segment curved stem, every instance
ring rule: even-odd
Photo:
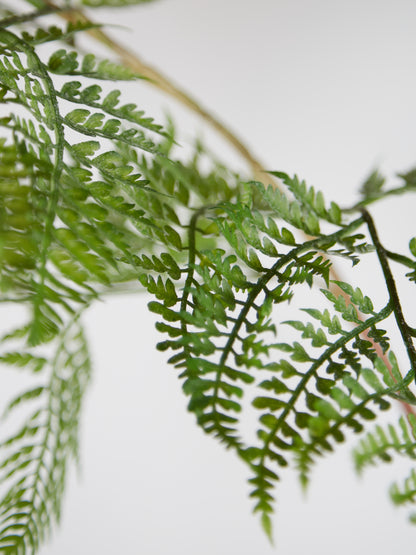
[[[412,329],[407,323],[404,317],[394,278],[389,265],[387,253],[381,243],[372,218],[367,210],[362,209],[362,215],[367,225],[371,237],[373,241],[382,270],[388,291],[392,304],[397,325],[403,340],[414,375],[416,375],[416,351],[413,343],[412,334]]]

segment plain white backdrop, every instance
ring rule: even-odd
[[[158,337],[146,309],[147,297],[141,295],[98,303],[85,318],[95,367],[93,382],[86,400],[82,428],[80,476],[71,473],[60,527],[40,553],[48,555],[272,555],[376,553],[386,555],[414,547],[416,529],[406,523],[406,513],[392,508],[386,492],[390,481],[405,476],[407,463],[375,470],[358,480],[353,471],[350,450],[356,439],[316,467],[309,492],[304,499],[294,472],[286,472],[277,494],[274,547],[270,546],[251,511],[246,470],[239,461],[196,428],[174,371],[166,365],[166,356],[154,350]],[[300,0],[162,0],[148,5],[93,12],[96,19],[125,27],[109,31],[187,90],[237,132],[264,163],[265,168],[296,173],[344,206],[356,200],[359,184],[377,164],[395,182],[395,173],[409,170],[416,162],[415,66],[416,52],[416,3],[412,0]],[[232,150],[199,120],[145,84],[126,85],[126,96],[160,120],[168,109],[179,123],[183,142],[200,132],[218,153],[237,167],[245,167]],[[408,239],[416,233],[414,226],[415,198],[409,196],[406,201],[389,201],[376,210],[381,235],[389,247],[406,251]],[[381,303],[386,297],[372,260],[360,273],[361,282]],[[409,305],[415,309],[414,292],[406,289]]]

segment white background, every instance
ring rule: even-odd
[[[370,471],[359,481],[353,472],[349,445],[322,461],[315,470],[308,496],[303,499],[295,474],[287,471],[278,492],[274,548],[269,545],[252,513],[244,465],[196,428],[174,371],[166,366],[166,356],[153,349],[158,338],[146,309],[147,297],[138,296],[99,303],[86,318],[95,368],[94,381],[86,401],[82,429],[81,468],[79,479],[72,475],[65,501],[61,526],[41,555],[266,555],[277,552],[281,555],[334,555],[411,552],[416,538],[416,530],[406,523],[406,514],[391,507],[386,491],[391,479],[405,477],[406,464]],[[378,164],[396,184],[394,173],[409,170],[416,162],[415,112],[416,8],[415,1],[337,0],[162,0],[153,4],[117,10],[99,10],[93,15],[104,22],[119,23],[131,29],[110,31],[190,92],[234,129],[262,159],[265,167],[298,174],[344,206],[354,201],[361,180]],[[184,139],[200,131],[218,152],[232,162],[241,164],[231,150],[198,120],[150,88],[141,84],[126,88],[127,96],[160,120],[165,109],[169,109],[180,123]],[[414,234],[414,196],[405,201],[389,201],[375,211],[386,246],[406,252],[408,239]],[[383,303],[386,297],[379,285],[378,268],[371,259],[359,276],[367,290]],[[415,304],[410,292],[408,302],[414,311]]]

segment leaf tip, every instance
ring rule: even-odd
[[[271,544],[274,545],[273,535],[273,531],[272,522],[270,517],[268,513],[264,512],[263,513],[261,519],[261,524],[263,529]]]

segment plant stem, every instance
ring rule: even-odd
[[[9,17],[2,19],[0,27],[4,29],[11,26],[16,24],[20,24],[31,21],[39,17],[55,13],[62,12],[64,8],[49,6],[43,9],[37,10],[17,16],[17,15]]]
[[[382,270],[388,291],[393,307],[396,322],[406,348],[411,367],[416,377],[416,351],[413,343],[412,334],[412,330],[405,320],[394,278],[389,265],[387,252],[381,243],[373,220],[371,216],[367,210],[362,209],[361,212],[369,230],[370,235],[373,241]]]

